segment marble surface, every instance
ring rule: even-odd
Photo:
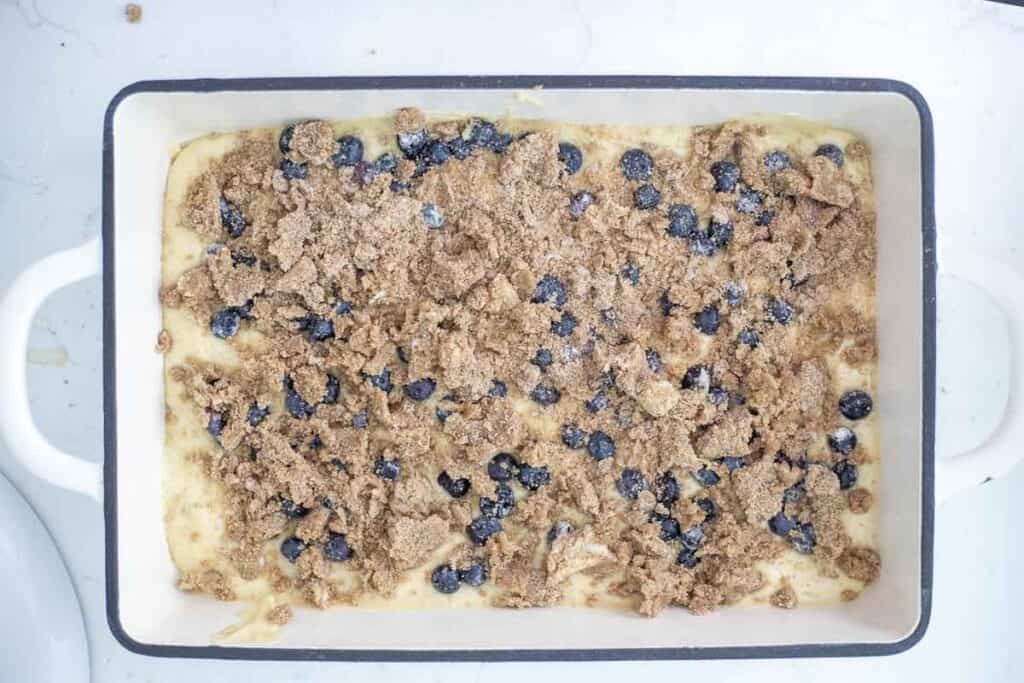
[[[178,77],[483,73],[613,73],[878,76],[905,79],[924,92],[935,118],[937,212],[940,234],[954,248],[970,248],[1021,268],[1020,189],[1024,181],[1019,123],[1024,105],[1019,65],[1024,62],[1024,9],[976,0],[763,3],[603,2],[523,0],[496,10],[489,3],[434,0],[413,10],[410,3],[145,1],[143,22],[126,24],[119,2],[60,2],[56,0],[0,0],[0,88],[4,102],[0,141],[0,219],[6,242],[0,253],[0,289],[29,263],[55,250],[78,244],[98,231],[100,207],[100,148],[103,108],[118,89],[135,80]],[[1024,516],[1024,468],[947,503],[938,512],[932,625],[922,642],[908,653],[884,659],[669,663],[368,665],[160,660],[127,653],[110,635],[104,615],[102,514],[94,502],[35,482],[0,444],[0,467],[28,498],[58,542],[84,607],[95,681],[299,681],[418,678],[449,681],[555,680],[574,675],[598,681],[637,676],[659,679],[696,676],[702,681],[810,679],[891,681],[1020,680],[1021,669],[1009,652],[1022,641],[1015,617],[1024,603],[1024,556],[1015,519]],[[58,293],[44,306],[32,329],[29,378],[35,419],[56,445],[98,462],[101,458],[99,282],[94,279]],[[940,284],[940,453],[945,456],[982,441],[1000,413],[1006,396],[1005,371],[992,365],[989,347],[1001,344],[998,311],[971,287],[946,278]]]

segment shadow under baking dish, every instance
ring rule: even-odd
[[[108,620],[114,636],[131,651],[158,656],[268,659],[398,661],[435,660],[564,660],[843,656],[889,654],[907,649],[923,637],[930,611],[932,566],[935,316],[935,274],[932,127],[927,104],[914,88],[896,81],[845,79],[670,77],[521,77],[274,78],[270,79],[156,81],[133,84],[114,96],[105,116],[103,170],[105,497]],[[763,112],[793,114],[856,130],[871,145],[878,217],[878,413],[882,465],[879,542],[884,564],[881,579],[852,604],[784,611],[730,607],[701,618],[673,609],[652,620],[614,611],[558,608],[518,611],[486,608],[418,611],[300,610],[275,643],[265,646],[210,646],[209,636],[231,621],[242,606],[178,592],[163,535],[160,458],[163,436],[162,362],[151,346],[161,321],[159,301],[161,199],[169,157],[178,144],[208,132],[275,125],[300,118],[355,118],[381,115],[411,103],[424,109],[628,125],[692,125]],[[540,85],[543,110],[515,92]]]

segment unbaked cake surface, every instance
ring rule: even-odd
[[[628,608],[650,616],[673,604],[700,613],[733,603],[818,604],[851,599],[879,574],[874,506],[879,466],[872,402],[876,362],[874,296],[875,231],[868,149],[851,133],[788,118],[757,118],[699,127],[636,128],[433,116],[405,108],[389,119],[298,123],[286,127],[210,135],[183,146],[172,161],[165,203],[162,289],[167,417],[164,475],[166,535],[182,588],[226,599],[263,600],[270,622],[285,622],[292,604],[386,608],[488,605],[515,607],[566,605]]]

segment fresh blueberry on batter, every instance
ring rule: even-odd
[[[796,533],[790,536],[790,541],[793,547],[796,551],[804,554],[811,554],[816,544],[816,534],[812,523],[802,523],[795,529]]]
[[[283,129],[280,134],[278,143],[280,152],[287,155],[290,151],[290,146],[294,131],[295,124],[291,124]]]
[[[568,311],[563,311],[559,320],[552,322],[550,328],[552,333],[560,337],[566,337],[570,336],[576,327],[578,322],[574,315]]]
[[[655,479],[655,488],[656,500],[667,507],[671,506],[679,499],[679,484],[675,477],[670,471],[666,471]]]
[[[441,471],[438,476],[437,481],[441,488],[454,498],[459,498],[465,496],[468,492],[470,488],[470,481],[466,478],[453,479],[446,471]]]
[[[699,364],[698,365],[690,366],[685,373],[681,381],[681,389],[700,389],[704,391],[709,391],[711,384],[711,372],[707,365]]]
[[[456,592],[459,587],[459,579],[457,571],[448,564],[438,566],[434,569],[431,575],[431,582],[435,590],[444,594],[451,594]]]
[[[504,482],[508,481],[514,477],[519,468],[519,464],[512,454],[505,452],[498,452],[489,462],[487,468],[488,476],[493,480],[499,482]]]
[[[207,430],[218,442],[226,422],[226,418],[223,413],[211,412],[208,418]]]
[[[842,426],[835,429],[827,435],[827,443],[832,451],[841,455],[848,455],[855,449],[857,442],[856,434],[851,429]]]
[[[238,332],[240,325],[241,317],[238,309],[234,307],[229,307],[216,312],[211,319],[210,328],[212,333],[218,338],[225,339],[232,337]]]
[[[464,569],[458,569],[458,577],[459,581],[473,587],[478,587],[482,585],[486,582],[487,574],[485,566],[480,562],[474,562]]]
[[[279,167],[284,177],[290,180],[295,179],[305,179],[308,174],[308,169],[307,164],[296,162],[286,158],[281,160]]]
[[[766,154],[763,159],[764,168],[770,174],[774,174],[791,166],[791,160],[787,153],[780,150],[775,150]]]
[[[445,217],[434,203],[426,203],[422,205],[421,214],[424,222],[429,229],[439,229],[445,225]]]
[[[309,513],[309,509],[300,504],[296,504],[295,502],[288,498],[281,496],[280,499],[280,510],[285,516],[291,519],[297,519],[305,517]]]
[[[739,212],[752,215],[757,213],[761,210],[762,204],[762,196],[758,191],[751,189],[741,189],[736,204],[736,208]]]
[[[569,211],[572,218],[577,219],[581,217],[586,210],[594,201],[594,195],[586,190],[575,193],[570,197],[569,206]]]
[[[519,468],[518,478],[519,482],[528,490],[535,491],[550,482],[550,475],[547,466],[533,466],[524,464]]]
[[[565,424],[561,426],[560,434],[562,443],[570,449],[581,449],[586,445],[587,437],[584,431],[574,424]]]
[[[426,145],[428,141],[428,133],[424,128],[416,131],[399,133],[397,136],[397,144],[404,156],[408,159],[414,159],[419,155]]]
[[[305,418],[310,416],[315,412],[315,408],[311,405],[302,397],[294,386],[292,378],[286,376],[283,381],[283,387],[285,396],[284,400],[285,406],[288,411],[293,417],[300,418]]]
[[[432,395],[436,387],[436,382],[431,378],[422,378],[405,385],[403,388],[405,395],[412,400],[417,401],[424,401]]]
[[[666,229],[666,233],[670,236],[678,238],[689,238],[698,228],[698,217],[696,212],[691,205],[684,204],[672,204],[668,210],[669,225]]]
[[[677,519],[668,515],[656,513],[652,513],[651,517],[651,521],[658,523],[660,528],[659,532],[659,536],[662,540],[667,542],[679,538],[681,534],[681,527]]]
[[[398,460],[388,459],[383,458],[383,456],[379,456],[376,460],[374,466],[374,474],[382,479],[389,480],[393,480],[397,479],[400,473],[400,464]]]
[[[729,472],[746,466],[747,463],[745,458],[741,456],[726,456],[716,459],[716,461],[724,466]]]
[[[688,548],[695,549],[704,541],[705,535],[704,529],[702,524],[696,524],[682,531],[680,537],[680,541],[684,547]]]
[[[531,303],[542,304],[553,303],[556,308],[560,308],[566,303],[567,297],[565,286],[563,282],[558,278],[552,275],[544,275],[537,284],[533,295],[531,299]]]
[[[506,483],[499,483],[495,488],[495,498],[481,496],[479,500],[479,509],[483,515],[496,518],[503,518],[510,514],[514,508],[515,504],[515,499],[513,490]]]
[[[640,267],[632,263],[628,263],[622,268],[621,273],[622,277],[628,281],[635,287],[639,283],[640,271]]]
[[[549,544],[553,543],[558,537],[564,536],[570,534],[575,530],[571,523],[563,520],[560,520],[554,523],[547,533],[546,539]]]
[[[529,362],[544,371],[553,363],[553,357],[551,351],[545,348],[538,348],[534,356]]]
[[[714,188],[716,192],[733,192],[740,177],[740,169],[735,163],[728,161],[719,161],[712,164],[710,170],[715,182]]]
[[[360,410],[351,418],[351,425],[356,428],[367,428],[369,421],[367,410]]]
[[[764,210],[758,214],[755,223],[758,226],[766,226],[771,225],[776,215],[774,210]]]
[[[773,516],[769,521],[769,527],[772,532],[780,536],[788,536],[789,532],[796,528],[797,523],[780,512]]]
[[[685,568],[692,569],[696,567],[700,560],[696,555],[696,549],[694,549],[683,547],[680,551],[677,557],[677,563]]]
[[[594,459],[599,461],[606,459],[615,455],[616,449],[614,441],[611,436],[602,431],[598,430],[591,433],[588,438],[587,447],[588,452]]]
[[[309,314],[298,320],[299,330],[304,332],[310,342],[321,342],[334,337],[334,331],[333,324],[330,320],[311,314]]]
[[[394,193],[404,193],[408,191],[411,185],[408,181],[393,180],[389,186],[390,191]]]
[[[726,404],[729,399],[729,393],[722,386],[711,386],[708,391],[708,401],[714,405],[719,405]]]
[[[271,412],[269,407],[261,407],[255,402],[250,405],[247,414],[247,421],[251,427],[257,427]]]
[[[340,396],[340,391],[341,389],[340,382],[337,377],[329,373],[328,372],[326,382],[324,395],[320,403],[331,405],[336,404]]]
[[[837,462],[833,468],[833,470],[839,480],[841,490],[847,490],[853,488],[856,484],[858,480],[858,470],[857,465],[850,461],[844,459]]]
[[[630,500],[636,500],[640,493],[647,489],[648,485],[644,475],[639,470],[630,468],[625,468],[621,473],[616,483],[616,489],[622,496]]]
[[[670,300],[668,291],[666,288],[659,297],[658,304],[662,315],[668,317],[678,305]]]
[[[583,162],[583,155],[579,148],[574,144],[567,142],[559,143],[558,159],[564,164],[564,170],[567,175],[573,175],[579,171]]]
[[[661,194],[652,184],[643,184],[635,189],[633,195],[635,208],[642,210],[650,210],[655,208],[660,204]]]
[[[713,500],[707,496],[696,500],[695,503],[705,514],[705,521],[713,520],[717,515],[717,509]]]
[[[584,402],[584,407],[586,411],[592,414],[595,414],[608,407],[610,402],[604,390],[598,390],[591,399]]]
[[[709,305],[694,315],[693,320],[694,326],[702,333],[708,335],[714,335],[718,330],[720,323],[720,314],[715,306]]]
[[[423,153],[426,160],[430,165],[441,165],[448,161],[451,155],[451,151],[447,142],[443,140],[432,140],[427,144]]]
[[[779,324],[787,324],[792,320],[793,310],[791,304],[779,298],[771,297],[768,302],[767,309],[771,320]]]
[[[489,146],[492,151],[498,154],[504,153],[508,147],[515,139],[512,134],[506,133],[499,133],[493,140]]]
[[[347,315],[352,313],[353,307],[352,303],[348,301],[344,300],[340,300],[335,306],[334,311],[341,315]]]
[[[561,397],[561,392],[557,389],[548,385],[538,384],[530,393],[531,400],[543,406],[549,406],[559,402]]]
[[[660,354],[652,348],[645,349],[645,356],[647,365],[651,372],[657,373],[660,372],[663,366]]]
[[[478,147],[489,147],[498,135],[496,127],[493,123],[485,120],[474,120],[471,125],[468,139],[471,145]]]
[[[378,374],[369,374],[363,373],[364,378],[374,387],[388,393],[393,389],[390,370],[385,366]]]
[[[237,206],[221,197],[219,201],[219,209],[222,226],[227,230],[228,234],[231,238],[237,238],[241,236],[245,229],[246,225],[242,212]]]
[[[871,413],[873,406],[873,402],[870,396],[866,392],[858,390],[844,392],[839,401],[839,409],[843,416],[851,420],[859,420],[865,418]]]
[[[756,348],[759,344],[759,336],[756,331],[750,328],[744,328],[739,333],[737,337],[739,343],[746,345],[752,348]]]
[[[306,547],[306,544],[300,539],[296,537],[289,537],[282,542],[280,546],[280,552],[290,563],[295,563]]]
[[[323,557],[329,561],[340,562],[348,560],[352,557],[352,551],[348,543],[345,535],[333,532],[329,532],[329,537],[323,547]]]
[[[731,222],[719,222],[711,218],[707,230],[706,237],[716,249],[724,248],[731,241],[734,230]]]
[[[337,151],[331,158],[335,168],[346,167],[352,167],[362,161],[364,149],[362,141],[358,138],[350,135],[346,135],[337,140],[339,146]]]
[[[651,157],[643,150],[634,148],[626,151],[620,159],[620,169],[623,175],[627,180],[636,181],[640,181],[647,180],[651,175],[653,164]]]
[[[844,163],[844,153],[842,149],[836,145],[831,143],[827,143],[818,147],[814,155],[826,157],[839,167],[842,167]]]
[[[716,247],[712,237],[704,232],[696,231],[691,237],[689,241],[689,249],[691,254],[698,256],[710,256],[715,253]]]
[[[502,526],[500,520],[494,517],[486,516],[482,516],[473,520],[467,528],[467,532],[470,539],[475,545],[483,545],[492,536],[502,531]]]
[[[383,153],[374,160],[372,164],[372,168],[376,174],[387,173],[393,173],[397,168],[398,160],[392,153]]]
[[[703,486],[708,487],[716,485],[720,480],[720,476],[712,470],[702,465],[699,469],[691,471],[691,474],[695,480]]]
[[[783,493],[783,498],[784,502],[796,502],[803,498],[806,493],[806,490],[803,481],[800,481],[785,489]]]

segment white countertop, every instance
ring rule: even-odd
[[[874,76],[904,79],[923,91],[934,114],[936,146],[936,208],[941,239],[1021,267],[1020,194],[1024,185],[1024,145],[1020,140],[1024,105],[1024,9],[975,0],[771,3],[758,1],[701,2],[685,11],[672,2],[566,2],[519,0],[498,12],[487,3],[432,0],[419,12],[381,1],[292,3],[240,1],[149,0],[140,25],[125,23],[120,2],[0,1],[0,90],[4,104],[0,138],[0,224],[6,237],[0,256],[0,288],[6,288],[17,271],[51,251],[80,243],[99,230],[101,125],[105,106],[117,89],[135,80],[178,77],[420,74],[646,74]],[[1016,519],[1024,517],[1024,468],[945,504],[937,512],[933,617],[924,641],[905,654],[884,659],[570,664],[442,664],[238,663],[147,658],[129,653],[111,637],[105,619],[102,514],[96,503],[36,482],[0,444],[0,467],[29,499],[57,540],[83,604],[95,681],[244,681],[248,683],[359,679],[510,680],[523,676],[549,681],[583,675],[595,682],[642,676],[655,680],[781,680],[796,676],[832,681],[1011,681],[1023,675],[1009,653],[1023,642],[1015,618],[1024,604],[1024,554]],[[37,423],[59,447],[101,461],[100,285],[95,279],[58,293],[42,309],[31,334],[30,391]],[[952,313],[948,304],[971,290],[948,280],[940,284],[940,454],[978,443],[999,416],[1006,389],[1000,368],[991,367],[989,343],[998,346],[999,327],[983,299],[969,298]]]

